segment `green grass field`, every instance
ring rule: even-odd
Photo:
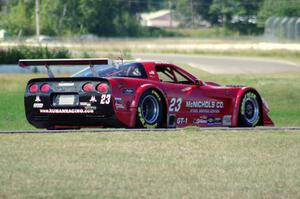
[[[0,198],[173,198],[291,198],[300,198],[300,193],[300,153],[299,149],[300,137],[299,132],[275,132],[261,133],[256,131],[242,132],[206,132],[200,129],[190,128],[179,132],[123,133],[96,133],[50,134],[34,134],[0,135]]]
[[[277,126],[300,126],[300,73],[290,73],[262,75],[253,75],[249,74],[245,75],[213,75],[188,66],[184,66],[187,70],[202,79],[217,82],[223,84],[239,84],[251,86],[256,88],[268,102],[271,110],[270,115]],[[32,127],[27,123],[24,112],[23,97],[26,84],[28,79],[46,74],[33,75],[23,74],[0,74],[0,121],[0,130],[21,129],[32,129]]]

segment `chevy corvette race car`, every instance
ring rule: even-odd
[[[32,79],[28,82],[25,93],[25,106],[26,116],[29,123],[38,128],[56,129],[94,127],[153,128],[157,127],[164,128],[169,128],[191,126],[218,127],[222,126],[229,127],[253,127],[259,125],[272,127],[273,123],[268,114],[269,110],[267,104],[260,94],[254,88],[242,86],[224,86],[216,83],[200,80],[181,68],[173,64],[151,61],[114,61],[107,59],[45,59],[43,60],[19,60],[20,67],[36,66],[46,66],[49,78],[40,78]],[[63,77],[55,78],[49,66],[64,66],[86,65],[90,66],[69,77]]]

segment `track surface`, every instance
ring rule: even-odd
[[[182,128],[179,128],[175,129],[95,129],[73,130],[27,130],[9,131],[11,130],[4,131],[0,131],[0,134],[40,134],[61,133],[116,133],[129,132],[133,133],[152,132],[182,132],[186,129]],[[242,132],[251,131],[255,132],[259,131],[260,132],[265,132],[276,131],[280,132],[293,131],[299,131],[300,133],[300,127],[267,127],[245,128],[222,128],[224,127],[217,128],[211,127],[213,128],[198,128],[199,132]]]
[[[276,60],[259,58],[244,58],[224,56],[210,56],[194,55],[178,54],[174,54],[138,53],[134,53],[132,54],[135,58],[139,58],[149,60],[158,60],[176,63],[185,63],[190,65],[193,67],[198,68],[207,72],[215,74],[250,74],[248,73],[256,74],[260,74],[290,72],[300,72],[300,65],[291,62],[285,61]]]

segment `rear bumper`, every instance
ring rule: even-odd
[[[60,128],[66,127],[70,128],[99,127],[109,127],[120,128],[125,127],[116,117],[115,115],[108,116],[98,115],[75,115],[63,114],[59,115],[49,114],[47,115],[27,115],[27,118],[28,122],[37,128],[57,128],[62,127]]]

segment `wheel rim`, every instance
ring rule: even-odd
[[[245,117],[247,121],[248,122],[252,124],[256,121],[259,115],[259,106],[257,101],[253,98],[247,98],[245,104]]]
[[[146,123],[151,124],[153,124],[157,119],[159,115],[159,105],[157,100],[154,96],[150,95],[144,98],[141,104],[142,110],[142,115]]]

